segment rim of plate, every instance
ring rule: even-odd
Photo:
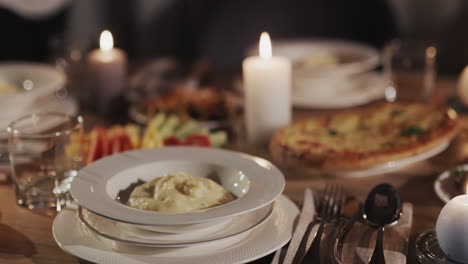
[[[70,193],[77,203],[84,208],[96,214],[116,221],[139,225],[156,226],[192,224],[225,218],[253,211],[271,203],[283,192],[285,185],[285,180],[282,172],[270,162],[262,158],[235,151],[200,147],[161,147],[163,148],[147,149],[124,152],[101,159],[81,169],[71,184]],[[223,205],[203,210],[186,213],[168,213],[154,212],[137,209],[121,204],[107,195],[106,188],[107,182],[115,175],[125,169],[155,162],[175,161],[173,160],[182,160],[213,164],[242,171],[250,180],[250,187],[248,192],[241,197]]]
[[[427,151],[414,156],[409,157],[397,160],[387,162],[367,169],[357,170],[328,170],[330,171],[322,170],[315,170],[322,173],[323,173],[346,177],[356,177],[354,178],[373,176],[378,175],[396,170],[430,158],[442,152],[450,145],[450,141],[446,141],[435,147]]]
[[[213,236],[213,234],[209,234],[200,239],[193,239],[192,241],[184,242],[161,242],[149,242],[147,238],[146,241],[140,240],[135,236],[132,240],[119,237],[115,235],[109,234],[104,231],[100,230],[92,224],[88,222],[83,214],[83,208],[81,207],[78,208],[78,215],[81,222],[88,228],[95,233],[108,239],[124,243],[131,244],[139,246],[154,247],[181,247],[198,245],[211,242],[217,241],[223,239],[234,237],[253,230],[263,225],[272,215],[275,207],[275,203],[272,203],[266,212],[254,223],[244,228],[242,228],[224,236]],[[254,211],[249,213],[254,213]],[[108,219],[110,221],[114,221],[109,219]],[[93,212],[87,211],[91,213]]]

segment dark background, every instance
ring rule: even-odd
[[[464,32],[468,22],[468,5],[467,1],[451,0],[444,1],[426,0],[364,0],[356,1],[334,0],[197,0],[159,0],[155,1],[135,0],[74,0],[62,0],[65,4],[45,15],[38,17],[29,17],[8,6],[0,6],[0,24],[2,35],[0,46],[0,60],[17,60],[50,61],[52,57],[67,54],[72,50],[78,51],[83,55],[96,46],[99,34],[105,27],[112,31],[116,44],[127,52],[131,61],[143,61],[158,57],[173,57],[181,60],[192,61],[203,59],[219,67],[238,67],[245,56],[246,49],[257,42],[260,32],[268,30],[273,40],[305,38],[336,38],[360,41],[381,49],[388,40],[396,37],[421,39],[435,43],[439,49],[438,67],[440,73],[458,74],[468,61],[468,35]]]

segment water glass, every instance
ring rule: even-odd
[[[427,101],[434,92],[436,85],[436,64],[437,50],[436,46],[427,41],[411,40],[394,40],[385,46],[383,56],[384,74],[390,82],[385,92],[386,99],[391,102],[398,100]]]
[[[32,209],[51,209],[59,211],[72,201],[69,191],[69,185],[83,163],[83,150],[81,149],[83,137],[83,117],[71,117],[65,114],[48,112],[49,113],[35,113],[20,118],[12,122],[7,129],[9,136],[9,155],[14,187],[18,205]]]

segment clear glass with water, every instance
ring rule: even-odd
[[[12,122],[7,129],[9,136],[9,155],[14,187],[18,205],[32,209],[51,209],[59,211],[72,201],[69,191],[69,186],[71,181],[83,164],[82,142],[83,138],[83,120],[81,116],[73,117],[60,113],[35,113],[20,118]]]
[[[436,87],[436,83],[437,71],[436,67],[437,53],[437,47],[432,43],[428,41],[409,39],[398,39],[392,41],[385,46],[383,53],[383,59],[384,73],[390,83],[385,92],[385,96],[388,101],[392,102],[396,100],[411,101],[428,101],[435,91]]]

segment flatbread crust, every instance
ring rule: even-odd
[[[458,131],[458,126],[457,114],[453,109],[416,103],[397,102],[397,103],[383,103],[368,107],[323,115],[304,120],[298,121],[277,131],[270,142],[270,150],[274,159],[286,165],[298,166],[324,170],[353,170],[370,168],[388,162],[402,159],[426,152],[452,139]],[[334,124],[340,129],[335,129]]]

